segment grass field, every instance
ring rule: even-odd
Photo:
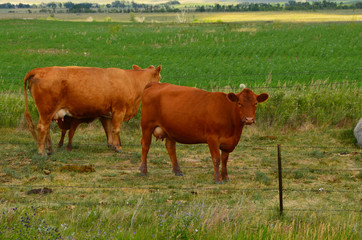
[[[39,237],[45,239],[289,239],[360,239],[362,235],[361,226],[361,206],[362,151],[357,147],[352,129],[362,114],[361,61],[360,57],[362,25],[357,21],[346,23],[297,23],[263,22],[182,24],[161,23],[76,22],[22,20],[0,20],[0,148],[0,239],[22,239]],[[140,114],[123,125],[121,136],[124,151],[118,155],[107,148],[104,134],[98,121],[78,129],[73,140],[73,151],[69,153],[62,149],[47,157],[38,156],[35,142],[24,126],[22,87],[23,77],[31,68],[58,65],[131,68],[134,63],[142,67],[162,65],[162,81],[182,85],[195,86],[214,91],[238,91],[241,82],[259,93],[268,91],[270,99],[258,107],[256,126],[246,127],[239,145],[231,155],[228,166],[230,182],[220,185],[213,184],[212,162],[206,145],[178,145],[178,158],[185,177],[177,177],[172,174],[170,161],[162,142],[153,142],[149,156],[149,176],[139,176],[140,156]],[[284,196],[285,210],[283,216],[278,216],[277,143],[282,145]],[[26,194],[29,190],[47,187],[53,192],[45,194]],[[60,137],[59,129],[53,123],[51,133],[55,145]],[[30,105],[33,119],[37,119],[36,109],[31,98]]]
[[[60,65],[131,68],[132,64],[137,64],[144,68],[150,65],[162,65],[163,81],[179,84],[207,88],[218,86],[238,87],[242,83],[252,86],[268,85],[273,86],[297,83],[308,83],[318,80],[333,82],[361,80],[361,61],[360,57],[361,47],[360,34],[362,27],[358,22],[346,23],[322,23],[318,24],[300,23],[281,23],[277,22],[265,23],[254,22],[250,23],[178,24],[146,24],[124,23],[70,22],[45,21],[5,20],[0,22],[0,58],[2,62],[0,69],[1,90],[18,90],[22,85],[23,77],[31,68]]]
[[[213,169],[207,146],[177,146],[181,169],[187,174],[182,178],[172,175],[169,159],[162,143],[153,143],[149,156],[149,174],[146,178],[139,175],[140,155],[140,131],[135,127],[137,120],[124,125],[122,138],[124,152],[118,155],[107,148],[104,134],[97,123],[79,130],[74,139],[74,149],[70,154],[61,149],[48,158],[37,157],[35,145],[28,133],[22,129],[1,129],[2,133],[0,188],[2,199],[0,205],[3,212],[0,218],[0,237],[7,239],[16,239],[25,233],[29,236],[36,236],[39,230],[44,233],[44,239],[55,239],[54,235],[59,234],[65,239],[109,239],[122,238],[143,239],[147,238],[162,239],[218,239],[222,237],[230,239],[359,239],[361,232],[360,194],[361,172],[361,152],[355,148],[349,128],[315,130],[280,133],[269,129],[264,131],[254,127],[246,128],[240,145],[231,155],[229,166],[230,183],[220,185],[213,184]],[[280,218],[278,211],[276,143],[281,143],[284,169],[284,216]],[[36,194],[28,195],[28,190],[46,187],[52,189],[53,193],[41,195]],[[54,141],[58,141],[60,134],[54,127],[52,135]],[[309,146],[334,146],[331,148],[318,148]]]

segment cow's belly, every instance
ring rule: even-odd
[[[239,138],[235,135],[225,134],[221,131],[222,132],[216,132],[207,128],[203,126],[173,125],[172,128],[169,124],[166,128],[166,126],[160,126],[156,127],[153,133],[157,139],[169,138],[179,143],[186,144],[193,144],[208,143],[208,139],[213,139],[217,141],[218,147],[223,150],[229,152],[233,151],[239,142]]]
[[[168,127],[160,126],[155,129],[154,134],[156,138],[169,138],[179,143],[186,144],[193,144],[206,143],[206,139],[203,132],[201,128],[199,128],[183,127],[178,126],[172,127]]]
[[[111,118],[111,113],[110,108],[108,108],[100,106],[85,106],[81,107],[73,106],[75,107],[70,107],[68,108],[71,115],[72,116],[76,118],[86,118],[104,116],[110,116]]]
[[[176,142],[184,144],[195,144],[206,143],[206,140],[203,139],[198,136],[197,137],[185,136],[187,137],[176,135],[174,136],[169,137],[173,139],[176,141]]]

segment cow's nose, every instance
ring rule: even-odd
[[[255,123],[255,119],[252,117],[244,117],[243,119],[243,123],[247,125],[251,125],[251,124]]]

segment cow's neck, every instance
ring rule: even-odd
[[[138,77],[138,81],[134,81],[135,89],[141,90],[141,94],[142,93],[146,85],[153,80],[152,75],[153,74],[146,70],[141,70],[143,71],[140,77]]]
[[[237,104],[234,104],[234,105],[233,124],[235,129],[234,130],[235,136],[237,137],[237,141],[239,141],[240,138],[243,130],[244,125],[242,121],[240,116],[239,107],[238,108]]]

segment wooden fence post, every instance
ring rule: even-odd
[[[282,172],[281,155],[281,145],[279,144],[277,145],[278,153],[278,170],[279,188],[279,205],[280,215],[284,214],[283,213],[283,194],[282,177]]]

